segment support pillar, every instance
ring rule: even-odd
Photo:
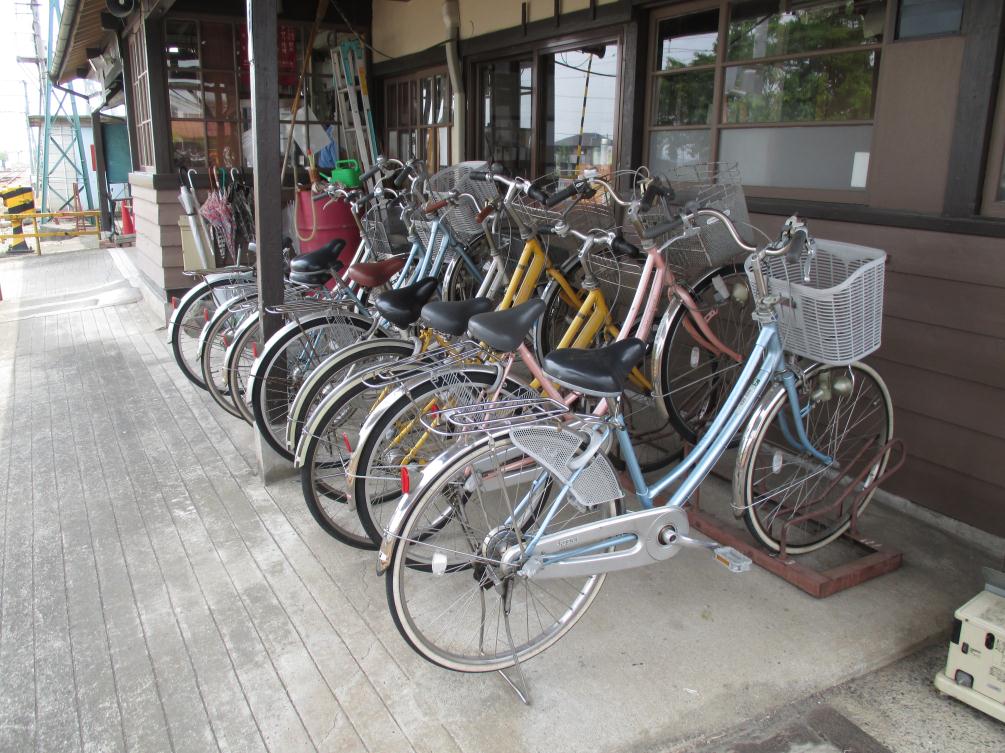
[[[282,220],[280,158],[279,150],[280,136],[278,87],[277,0],[247,0],[247,15],[252,113],[252,128],[259,311],[264,340],[270,338],[280,327],[280,317],[266,313],[267,307],[281,303],[283,299]],[[261,475],[266,484],[289,473],[289,464],[272,450],[259,433],[255,432]]]

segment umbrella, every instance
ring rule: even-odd
[[[210,267],[205,243],[206,233],[199,210],[199,205],[194,193],[190,188],[192,169],[187,176],[190,185],[186,185],[183,181],[181,185],[179,199],[187,218],[199,258],[204,270]]]
[[[220,245],[224,258],[235,249],[235,226],[233,213],[221,187],[221,183],[226,183],[226,172],[217,180],[215,165],[210,173],[211,190],[200,210],[200,214],[212,227]]]

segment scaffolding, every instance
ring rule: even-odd
[[[47,39],[43,48],[41,23],[39,17],[39,2],[32,0],[30,4],[35,52],[35,58],[18,58],[21,63],[33,63],[37,66],[40,95],[39,109],[42,113],[32,172],[40,211],[93,210],[94,204],[76,101],[78,97],[87,99],[86,95],[75,91],[73,81],[66,87],[55,85],[48,75],[52,60],[53,49],[59,32],[62,16],[60,0],[48,0]]]

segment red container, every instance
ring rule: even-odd
[[[359,230],[347,201],[343,199],[331,203],[325,208],[329,198],[325,197],[316,201],[309,190],[297,191],[297,222],[299,237],[309,236],[316,221],[316,230],[310,240],[300,240],[300,253],[306,253],[321,248],[336,238],[342,239],[346,242],[339,258],[347,267],[360,242]],[[312,217],[312,202],[314,215]]]

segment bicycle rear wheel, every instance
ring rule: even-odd
[[[203,333],[201,346],[200,365],[203,379],[207,390],[217,404],[230,414],[240,418],[241,414],[231,398],[225,366],[227,352],[250,315],[257,318],[257,295],[232,300],[218,309],[212,320]]]
[[[273,336],[265,345],[262,353],[253,366],[250,378],[250,400],[254,414],[255,424],[269,445],[285,459],[292,461],[295,457],[285,444],[290,405],[307,375],[331,354],[362,339],[371,328],[372,320],[362,315],[346,311],[339,312],[289,324]]]
[[[194,384],[201,388],[206,389],[199,362],[199,347],[200,335],[218,308],[216,297],[219,288],[239,282],[242,278],[222,278],[199,283],[181,298],[172,314],[168,327],[173,356],[182,373]]]
[[[307,420],[296,451],[304,497],[312,516],[325,531],[343,543],[357,548],[374,549],[374,543],[350,504],[346,479],[347,468],[352,451],[358,444],[360,429],[382,390],[368,387],[363,381],[368,371],[382,363],[389,363],[412,355],[414,344],[398,341],[385,343],[366,343],[367,348],[342,361],[328,382],[335,388],[329,395],[321,399]]]
[[[242,418],[249,423],[254,423],[253,411],[247,400],[245,387],[247,379],[254,362],[262,348],[261,327],[259,316],[255,315],[244,322],[236,334],[227,351],[224,362],[224,370],[228,387],[228,393],[234,406]]]
[[[850,525],[850,503],[858,488],[869,485],[885,470],[888,456],[876,457],[878,451],[893,434],[893,410],[889,392],[879,375],[868,364],[856,363],[849,366],[832,367],[817,364],[808,371],[798,388],[800,404],[805,412],[804,424],[811,445],[833,460],[829,465],[796,446],[792,412],[786,391],[781,387],[766,395],[743,436],[734,473],[734,498],[743,506],[744,521],[754,537],[767,548],[779,552],[786,525],[786,552],[796,555],[818,549],[842,535]],[[840,506],[830,510],[865,466],[869,469],[863,481]],[[793,524],[793,520],[813,510],[815,519]],[[863,512],[873,496],[873,488],[860,505],[859,513]],[[866,448],[857,464],[852,461]]]
[[[512,547],[527,543],[537,531],[562,484],[516,447],[505,433],[442,457],[443,466],[434,477],[425,479],[409,502],[411,509],[396,538],[386,578],[388,604],[396,626],[409,645],[431,663],[459,672],[486,672],[502,670],[529,659],[550,647],[575,625],[595,599],[605,579],[605,574],[536,581],[501,563],[501,554]],[[549,534],[617,515],[617,502],[610,502],[583,511],[565,501],[546,527]]]
[[[381,403],[361,439],[351,467],[355,470],[352,487],[357,512],[364,528],[375,545],[379,544],[388,520],[402,494],[402,467],[408,467],[412,475],[455,443],[455,439],[430,430],[423,423],[435,410],[487,401],[499,375],[493,368],[444,371],[418,383],[410,384],[408,391],[390,396]],[[539,393],[512,379],[507,379],[499,389],[498,400],[539,397]]]

